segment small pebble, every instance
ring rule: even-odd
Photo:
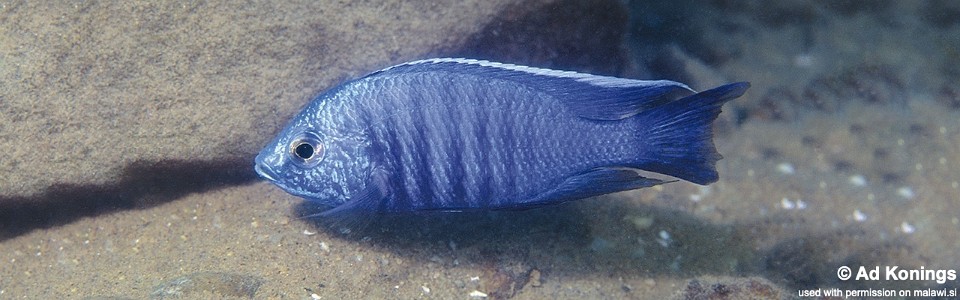
[[[324,242],[320,242],[319,245],[321,250],[325,252],[329,252],[330,250],[329,246]]]
[[[864,176],[857,174],[859,175],[854,175],[849,178],[849,182],[850,184],[858,187],[863,186],[865,186],[867,182]]]
[[[859,209],[855,209],[853,213],[853,219],[858,222],[862,222],[866,220],[867,216],[860,211]]]
[[[790,175],[795,173],[795,170],[791,163],[781,163],[777,165],[777,167],[778,171],[784,174]]]
[[[532,287],[539,287],[542,285],[541,276],[541,272],[537,269],[532,269],[529,276],[529,281]]]
[[[905,221],[903,223],[902,221],[900,228],[903,233],[908,234],[915,232],[915,227]]]
[[[897,189],[897,194],[902,197],[906,199],[910,199],[914,198],[915,195],[911,187],[901,187]]]
[[[786,210],[791,210],[795,208],[795,204],[787,198],[785,196],[783,199],[782,197],[781,204],[782,208]]]
[[[658,235],[660,236],[657,240],[657,242],[663,247],[669,247],[672,242],[670,234],[666,231],[665,230],[661,230]]]
[[[623,218],[623,220],[630,223],[639,231],[643,231],[651,227],[655,220],[651,217],[636,215],[628,215]]]
[[[784,196],[781,201],[781,207],[786,210],[791,210],[795,209],[802,210],[806,208],[807,208],[807,204],[801,199],[797,199],[796,201],[792,201]]]
[[[481,292],[477,290],[473,290],[475,291],[471,291],[468,295],[471,297],[480,298],[486,298],[489,296],[485,293]]]
[[[708,186],[702,186],[698,188],[698,193],[696,194],[692,194],[690,195],[690,199],[695,202],[698,202],[711,193],[711,188]]]

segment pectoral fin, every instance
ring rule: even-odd
[[[347,202],[328,210],[322,212],[317,215],[324,217],[328,217],[344,213],[350,211],[374,211],[379,204],[390,195],[390,190],[387,183],[388,175],[385,171],[379,168],[373,168],[368,184],[358,195],[352,198]]]

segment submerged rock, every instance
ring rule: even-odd
[[[687,285],[674,299],[785,299],[791,298],[779,287],[765,279],[757,277],[735,278],[737,277],[703,277],[690,280]]]
[[[221,297],[240,297],[253,298],[260,286],[264,281],[261,277],[255,276],[217,272],[199,272],[176,278],[157,286],[150,295],[151,299],[167,299],[194,298],[204,294]]]

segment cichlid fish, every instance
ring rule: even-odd
[[[322,215],[358,210],[363,212],[456,211],[486,209],[522,209],[657,185],[670,181],[643,177],[636,170],[660,173],[702,185],[718,181],[715,163],[720,159],[712,140],[712,125],[724,103],[742,95],[750,85],[743,81],[696,93],[684,84],[667,80],[647,81],[601,76],[468,59],[440,58],[402,63],[347,82],[316,97],[256,156],[255,167],[258,174],[291,194],[332,207]]]

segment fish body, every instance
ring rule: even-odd
[[[643,81],[464,59],[442,58],[416,61],[393,66],[343,84],[324,93],[309,103],[255,159],[256,172],[290,193],[334,208],[324,214],[354,210],[374,212],[451,211],[494,209],[522,209],[661,184],[667,181],[639,176],[638,170],[656,172],[699,184],[709,184],[719,179],[714,165],[720,157],[713,144],[711,126],[723,103],[742,95],[750,84],[735,83],[698,93],[683,84],[667,80]]]

